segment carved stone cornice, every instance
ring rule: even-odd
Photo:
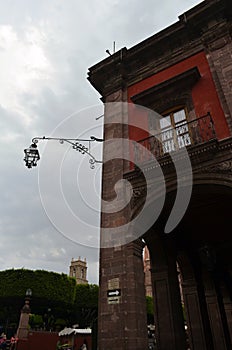
[[[107,96],[121,89],[125,91],[126,85],[126,76],[125,63],[125,58],[127,54],[127,48],[122,48],[122,49],[99,63],[93,66],[89,69],[87,78],[93,86],[103,97],[103,100]]]
[[[133,196],[136,198],[146,195],[147,191],[146,186],[142,186],[138,188],[134,188],[133,191]]]
[[[226,43],[220,40],[227,30],[229,39],[231,31],[231,0],[211,0],[209,1],[204,1],[190,10],[179,16],[179,21],[166,28],[160,32],[155,34],[129,49],[124,48],[90,68],[88,74],[88,79],[94,87],[104,97],[122,88],[123,89],[154,74],[199,52],[206,49],[214,49]]]
[[[201,169],[201,173],[212,173],[223,174],[232,175],[232,159],[216,164],[212,165],[202,168]]]
[[[216,25],[212,27],[206,32],[202,35],[202,42],[205,47],[206,47],[208,51],[212,52],[220,49],[227,45],[230,41],[231,43],[232,24],[225,21],[220,22],[222,23],[217,23]]]
[[[145,246],[145,242],[142,239],[138,238],[140,239],[136,239],[136,240],[129,243],[128,243],[126,247],[127,247],[127,252],[129,248],[133,250],[133,255],[138,257],[141,258],[142,258],[142,253]]]
[[[141,186],[136,188],[133,188],[133,192],[132,197],[130,203],[131,209],[133,209],[135,208],[137,204],[142,202],[145,197],[146,199],[147,191],[147,187],[144,185]]]
[[[198,176],[208,174],[220,174],[231,178],[232,172],[232,137],[220,141],[216,140],[212,140],[206,143],[197,145],[190,146],[188,149],[188,153],[192,166],[193,175],[197,175]],[[158,184],[160,180],[159,178],[154,179],[154,168],[160,166],[165,178],[167,188],[175,182],[176,176],[175,167],[169,154],[159,159],[159,163],[149,162],[144,162],[139,170],[138,166],[133,170],[124,174],[124,179],[129,180],[133,188],[132,207],[135,207],[148,192],[149,194],[149,186],[154,186],[155,183]],[[146,172],[146,178],[149,182],[147,184],[142,172]],[[188,156],[186,152],[184,156]],[[185,170],[183,169],[183,175]],[[150,172],[151,176],[148,176]]]

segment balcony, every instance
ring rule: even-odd
[[[177,151],[184,147],[188,149],[196,145],[204,144],[212,140],[216,140],[216,135],[213,121],[209,112],[205,115],[197,118],[188,122],[184,121],[175,124],[175,127],[167,123],[162,129],[161,131],[140,141],[134,141],[134,163],[137,164],[145,162],[151,160],[153,155],[157,159],[158,159],[167,155],[172,152]]]

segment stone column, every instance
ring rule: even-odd
[[[147,349],[146,303],[145,298],[144,278],[142,258],[142,251],[143,245],[141,241],[136,241],[124,246],[116,248],[109,248],[101,249],[100,270],[100,292],[99,305],[98,344],[100,350],[116,350],[120,349],[124,350]],[[115,297],[112,293],[119,290],[119,295]],[[112,296],[110,297],[109,292]]]
[[[230,82],[232,78],[232,65],[231,58],[232,42],[231,29],[226,22],[217,26],[214,26],[214,30],[209,29],[209,32],[204,35],[203,38],[206,48],[206,53],[207,57],[211,70],[215,85],[227,122],[230,132],[232,132],[232,93],[231,89]]]
[[[213,279],[211,275],[208,271],[203,270],[203,278],[205,291],[205,295],[210,323],[212,335],[214,347],[214,349],[219,350],[226,350],[228,349],[225,334],[224,332],[225,330],[223,326],[223,320],[222,318],[223,316],[221,312],[219,303],[218,302],[218,297],[217,293],[215,289],[215,285]]]
[[[201,279],[203,283],[206,303],[207,305],[208,314],[212,336],[214,349],[221,350],[231,349],[231,342],[230,333],[227,320],[221,285],[222,280],[223,268],[221,269],[219,260],[215,250],[211,245],[205,244],[199,248],[199,255],[201,266]]]
[[[149,245],[149,250],[151,254],[153,294],[154,300],[155,331],[157,343],[157,348],[160,350],[185,350],[185,338],[183,314],[182,309],[177,270],[175,255],[168,243],[159,238],[153,239]]]
[[[232,339],[232,308],[231,299],[230,301],[227,297],[224,301],[226,316],[227,316],[227,320],[230,334],[230,338]]]
[[[146,317],[146,306],[143,265],[142,254],[143,244],[141,240],[132,241],[128,240],[125,245],[124,239],[130,232],[123,225],[127,224],[130,220],[130,210],[129,206],[124,207],[126,196],[125,185],[118,181],[123,179],[123,174],[127,165],[125,161],[119,158],[115,159],[119,147],[123,156],[126,151],[122,138],[128,138],[127,134],[128,130],[126,105],[120,102],[127,101],[127,95],[125,91],[120,90],[105,98],[106,103],[105,108],[104,145],[103,156],[104,163],[103,167],[102,186],[101,238],[100,259],[100,280],[99,303],[98,330],[98,344],[99,350],[124,350],[147,349],[148,343]],[[107,203],[112,203],[116,198],[115,184],[119,184],[118,188],[118,204],[121,209],[117,210],[112,205],[113,211],[107,212]],[[114,139],[122,140],[115,146]],[[119,104],[114,105],[115,101]]]
[[[184,303],[184,308],[186,317],[187,327],[188,327],[187,332],[191,349],[203,350],[207,349],[212,350],[211,343],[207,347],[206,331],[202,317],[202,311],[203,309],[199,299],[198,289],[195,277],[194,272],[188,258],[187,258],[186,254],[182,253],[178,255],[178,262],[180,267],[181,273],[181,281],[182,291]]]

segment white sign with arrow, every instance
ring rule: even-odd
[[[120,302],[121,290],[119,289],[115,289],[113,290],[108,290],[107,293],[108,300],[108,304],[118,304]]]
[[[121,294],[121,290],[119,289],[115,289],[117,290],[109,290],[107,291],[107,295],[108,297],[113,296],[120,296]]]

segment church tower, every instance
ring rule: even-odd
[[[74,277],[76,279],[76,283],[79,284],[86,284],[88,283],[87,276],[87,267],[86,258],[83,260],[82,261],[80,257],[76,260],[72,259],[70,267],[69,275],[70,277]]]

